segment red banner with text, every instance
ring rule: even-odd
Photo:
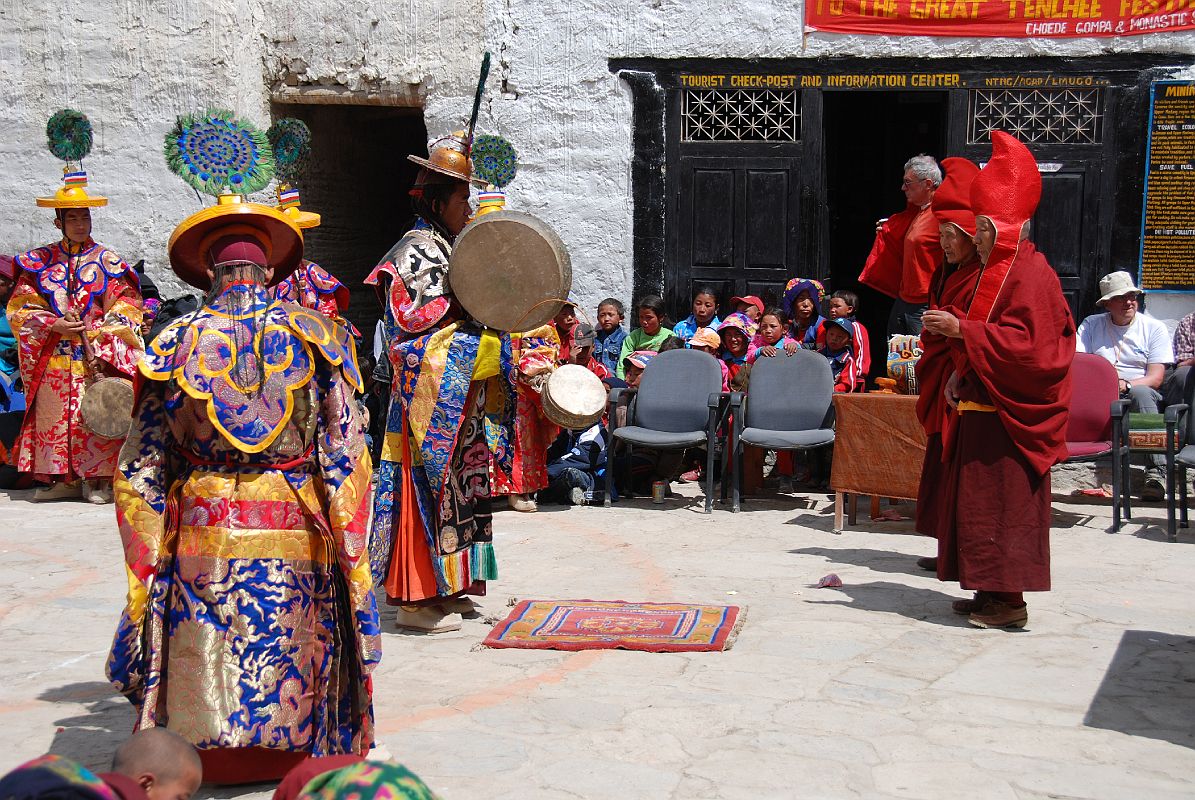
[[[845,33],[973,37],[1044,38],[1075,38],[1134,35],[1165,31],[1195,29],[1195,0],[806,0],[806,25],[809,30]]]

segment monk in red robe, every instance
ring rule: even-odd
[[[948,415],[942,433],[944,467],[935,532],[938,538],[938,579],[959,581],[963,588],[976,591],[973,599],[954,604],[954,611],[967,614],[972,625],[985,628],[1022,628],[1028,621],[1023,591],[1049,591],[1050,467],[1066,456],[1065,437],[1071,390],[1068,371],[1075,351],[1075,326],[1055,272],[1024,236],[1041,194],[1041,181],[1034,158],[1021,142],[1002,132],[992,132],[993,157],[971,184],[971,205],[976,217],[975,243],[983,265],[964,315],[943,309],[926,311],[923,325],[933,334],[948,337],[953,367],[944,387],[944,401],[957,413]]]
[[[964,316],[982,267],[973,239],[975,232],[975,218],[970,206],[970,187],[980,168],[965,158],[946,158],[941,164],[948,172],[932,199],[931,210],[939,226],[940,242],[945,258],[933,274],[929,291],[929,308],[944,309],[957,316]],[[917,531],[928,536],[935,536],[944,466],[942,460],[942,432],[948,412],[955,413],[946,404],[943,394],[946,382],[954,369],[948,337],[924,330],[921,335],[923,354],[916,367],[920,392],[917,403],[918,416],[926,432],[926,447],[917,506]],[[918,558],[918,566],[936,572],[936,557]]]

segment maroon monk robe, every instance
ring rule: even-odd
[[[943,496],[944,469],[941,434],[947,415],[954,413],[944,401],[944,387],[956,364],[947,337],[924,330],[921,335],[922,355],[916,367],[919,390],[916,411],[927,437],[916,508],[916,531],[928,536],[936,536],[936,528],[941,512],[939,502]],[[962,266],[945,264],[935,271],[930,288],[930,308],[946,310],[961,318],[964,316],[982,266],[976,254]]]
[[[995,407],[995,411],[965,411],[948,417],[943,433],[944,475],[936,532],[938,536],[938,578],[959,581],[964,589],[1003,592],[1044,591],[1049,589],[1050,466],[1066,457],[1065,434],[1071,390],[1068,371],[1075,351],[1074,323],[1054,271],[1029,241],[1021,242],[1010,270],[986,319],[961,319],[961,337],[949,341],[959,379],[960,400]]]

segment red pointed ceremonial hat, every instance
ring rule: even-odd
[[[1008,229],[1015,229],[1014,236],[1019,237],[1020,226],[1033,216],[1040,199],[1042,182],[1036,161],[1026,146],[1013,136],[1000,131],[992,131],[992,158],[973,180],[970,195],[971,209],[975,216],[985,216],[993,222],[1000,236]]]
[[[980,171],[977,165],[965,158],[951,157],[943,160],[940,165],[946,169],[946,177],[934,193],[931,209],[939,224],[954,224],[971,237],[975,234],[974,214],[971,209],[971,185]]]
[[[974,179],[971,188],[971,205],[974,215],[989,218],[996,230],[995,242],[986,262],[967,314],[969,320],[987,321],[1013,266],[1019,248],[1021,227],[1032,217],[1040,199],[1042,182],[1035,159],[1025,145],[1015,138],[1003,132],[993,131],[991,135],[993,150],[992,158]]]

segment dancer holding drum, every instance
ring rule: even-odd
[[[51,118],[46,130],[51,152],[66,163],[63,186],[51,197],[37,198],[37,206],[55,209],[55,227],[61,231],[61,240],[14,257],[18,275],[6,310],[18,345],[20,368],[28,407],[13,452],[13,466],[47,485],[33,493],[36,501],[83,496],[97,505],[112,502],[111,482],[131,411],[131,379],[143,354],[141,298],[135,273],[116,253],[91,239],[92,223],[90,208],[106,206],[107,198],[87,194],[87,177],[80,164],[91,148],[91,123],[79,112],[64,109]],[[104,437],[84,425],[80,411],[85,391],[100,379],[118,377],[125,378],[129,402],[124,409],[124,423]]]

